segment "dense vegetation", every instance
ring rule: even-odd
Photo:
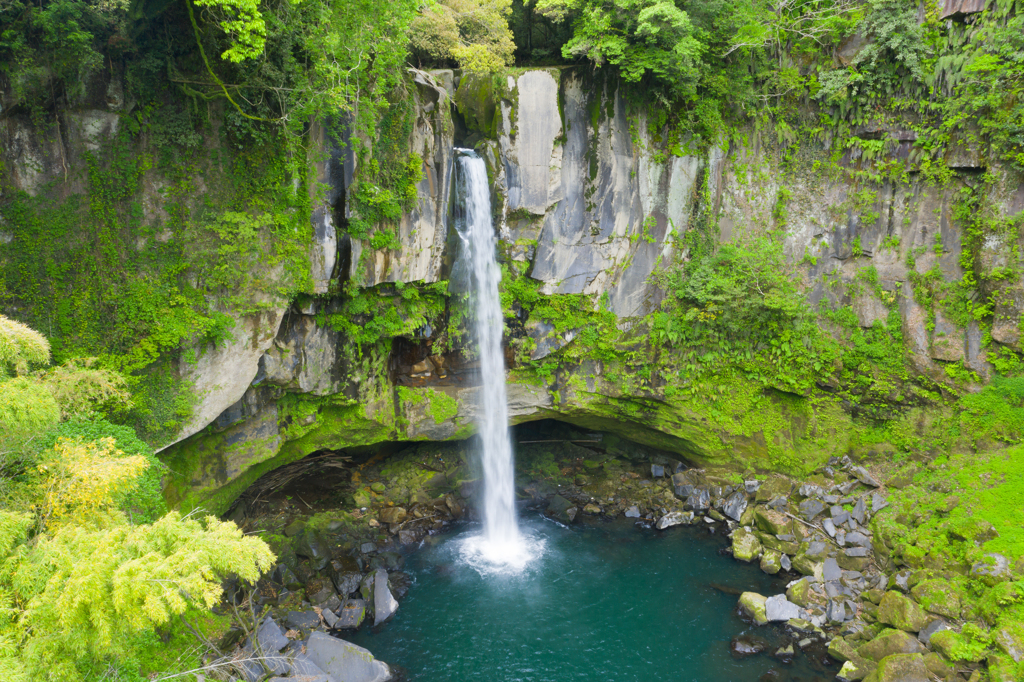
[[[309,274],[310,217],[316,188],[309,121],[332,121],[330,135],[348,134],[361,169],[348,196],[347,235],[382,250],[395,246],[397,221],[414,199],[423,160],[406,150],[412,124],[407,67],[458,67],[484,78],[506,67],[570,63],[619,79],[631,106],[653,106],[649,134],[675,153],[704,153],[751,126],[771,138],[783,170],[797,163],[802,143],[828,144],[835,167],[843,156],[866,161],[840,169],[869,188],[885,181],[906,182],[911,163],[933,185],[951,182],[946,156],[983,147],[1008,170],[1024,171],[1024,9],[1019,0],[990,0],[984,12],[943,16],[940,3],[902,0],[813,0],[775,4],[757,0],[460,0],[372,2],[368,0],[13,0],[0,5],[0,65],[4,115],[27,120],[63,154],[62,111],[111,106],[117,134],[87,152],[87,163],[33,195],[15,188],[8,168],[0,173],[0,375],[0,671],[13,680],[132,679],[161,665],[154,627],[193,631],[219,596],[219,577],[232,572],[254,580],[271,562],[267,548],[226,523],[168,513],[159,492],[163,468],[152,449],[173,439],[195,402],[178,369],[202,351],[231,340],[238,318],[314,293]],[[911,373],[895,301],[867,267],[844,293],[868,289],[888,304],[889,320],[862,329],[848,306],[810,306],[777,237],[786,224],[786,194],[780,190],[773,223],[754,238],[720,247],[712,217],[699,214],[676,252],[687,255],[657,274],[666,298],[656,312],[624,332],[604,302],[581,295],[546,296],[516,263],[507,263],[503,295],[519,369],[549,383],[560,368],[596,359],[610,364],[606,375],[639,392],[661,381],[667,398],[700,410],[717,425],[798,395],[863,416],[850,446],[894,445],[897,458],[1022,442],[1021,356],[986,339],[998,377],[987,386],[961,363],[946,364],[944,378]],[[984,174],[955,197],[957,218],[965,227],[962,282],[944,283],[938,273],[915,273],[914,297],[960,324],[990,329],[1002,283],[1020,275],[1020,262],[985,271],[975,259],[987,237],[1021,235],[1022,222],[999,217],[984,189],[994,181]],[[384,353],[394,339],[441,320],[446,344],[459,344],[461,317],[444,284],[401,283],[366,291],[351,281],[330,291],[339,306],[319,316],[358,349]],[[985,470],[999,485],[978,493],[986,515],[1008,520],[1021,496],[1013,449],[1008,456],[956,461],[963,477]],[[543,320],[578,341],[535,363],[521,321]],[[821,462],[773,444],[772,467],[803,474]],[[907,159],[893,160],[889,130],[909,128],[917,139]],[[1019,528],[1008,522],[995,549],[1020,554]],[[921,525],[919,548],[939,541],[947,529]],[[922,434],[909,410],[934,405]],[[160,206],[158,223],[144,221],[145,201]],[[110,91],[111,73],[123,77],[124,91]],[[786,427],[756,423],[770,437]],[[870,188],[853,212],[873,205]]]

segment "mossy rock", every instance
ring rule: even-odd
[[[961,596],[959,591],[948,581],[940,579],[922,581],[912,589],[912,594],[916,601],[928,611],[954,619],[959,619],[961,615]]]
[[[792,520],[783,513],[763,507],[757,507],[754,511],[754,522],[758,529],[762,531],[773,535],[788,534],[792,534]]]
[[[1008,656],[996,654],[988,657],[986,661],[989,678],[989,682],[1020,682],[1024,677],[1024,663],[1018,663],[1012,658]]]
[[[876,672],[878,682],[931,682],[931,676],[924,662],[924,657],[920,654],[895,654],[884,658],[879,663]]]
[[[885,593],[879,604],[877,617],[880,622],[908,632],[919,632],[931,619],[917,603],[900,593],[890,591]]]
[[[786,596],[789,601],[802,607],[806,607],[810,602],[810,582],[804,578],[793,583],[786,591]]]
[[[781,561],[782,555],[780,552],[773,550],[768,550],[763,552],[760,563],[761,570],[771,575],[775,575],[781,570],[782,566]]]
[[[857,648],[857,653],[861,656],[871,660],[878,661],[895,654],[923,654],[927,651],[917,638],[901,630],[888,628],[884,630],[873,639]]]
[[[758,532],[757,534],[762,544],[765,548],[777,551],[785,554],[794,555],[799,552],[799,543],[792,541],[785,541],[779,540],[774,534],[763,532]]]
[[[793,488],[793,481],[784,476],[776,474],[770,477],[758,490],[756,494],[756,502],[759,503],[767,502],[779,496],[789,496]]]
[[[802,552],[792,559],[792,568],[804,575],[811,576],[820,576],[822,569],[822,563]]]
[[[1024,624],[1017,621],[1013,621],[993,631],[992,635],[995,646],[1004,654],[1011,657],[1014,661],[1024,661]]]
[[[924,655],[924,662],[927,669],[934,675],[942,679],[946,679],[951,674],[953,670],[948,661],[939,654],[935,652],[929,652]]]
[[[739,599],[739,605],[741,610],[754,620],[755,624],[762,625],[768,622],[766,615],[766,597],[757,593],[749,592],[743,592]]]
[[[877,665],[873,662],[858,658],[845,662],[838,674],[837,679],[853,682],[861,680],[867,681],[874,675]]]
[[[857,651],[844,637],[835,637],[829,642],[828,649],[829,655],[837,661],[844,662],[860,658]]]
[[[763,549],[760,542],[754,534],[744,528],[739,528],[732,533],[732,549],[734,557],[739,560],[747,562],[752,562],[761,556]]]
[[[943,630],[933,634],[929,640],[929,646],[950,660],[975,663],[982,661],[988,652],[983,645],[979,646],[963,635],[953,630]]]

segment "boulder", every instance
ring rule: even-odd
[[[917,638],[901,630],[887,628],[870,641],[860,646],[857,652],[860,656],[875,661],[879,661],[888,656],[895,654],[922,654],[928,651]]]
[[[990,587],[1002,582],[1010,580],[1011,578],[1008,559],[1003,555],[994,553],[989,553],[984,555],[983,559],[972,566],[970,570],[970,575],[977,578]]]
[[[307,655],[303,653],[299,653],[294,656],[290,663],[290,673],[292,682],[296,682],[295,678],[300,678],[305,682],[305,680],[314,680],[326,682],[330,679],[323,670],[309,659]]]
[[[748,505],[746,494],[740,491],[736,491],[727,498],[722,508],[722,512],[728,517],[738,522],[741,520],[742,516]]]
[[[789,601],[799,606],[806,607],[810,602],[810,581],[805,578],[793,582],[787,589],[786,596]]]
[[[583,509],[583,513],[590,515],[596,515],[601,513],[601,508],[598,504],[590,503],[585,505]]]
[[[755,624],[762,625],[768,622],[766,614],[766,598],[762,595],[752,592],[743,592],[739,599],[739,604],[741,611],[754,620]]]
[[[850,469],[851,474],[857,478],[862,483],[869,486],[877,488],[881,485],[880,483],[868,470],[861,466],[855,466]]]
[[[363,577],[360,573],[353,571],[347,571],[334,574],[333,581],[338,593],[342,598],[347,597],[358,590]]]
[[[1007,626],[1001,627],[993,632],[993,639],[994,643],[998,649],[1018,663],[1024,660],[1024,627],[1015,622]]]
[[[333,627],[336,629],[357,629],[362,623],[366,614],[366,601],[359,599],[349,599],[337,614],[337,619]]]
[[[759,507],[754,510],[754,522],[758,529],[764,532],[777,536],[789,533],[792,527],[792,520],[783,513],[770,509]]]
[[[777,574],[782,568],[782,554],[774,550],[767,550],[762,553],[760,564],[761,570],[771,575]]]
[[[710,492],[707,486],[702,485],[694,488],[692,492],[686,499],[685,504],[690,507],[693,511],[706,511],[710,508],[711,500]]]
[[[323,570],[326,566],[330,558],[330,556],[326,545],[316,533],[306,528],[295,545],[295,553],[299,556],[308,558],[311,566],[314,570],[319,571]]]
[[[876,672],[878,682],[931,682],[931,677],[921,654],[895,654],[882,659],[879,663]]]
[[[638,507],[634,505],[630,507],[625,511],[624,516],[627,518],[639,518],[641,515],[640,511]]]
[[[559,521],[566,524],[571,524],[575,518],[577,509],[572,502],[559,495],[555,495],[550,500],[545,513],[550,516]]]
[[[864,679],[875,672],[877,664],[859,658],[845,662],[841,669],[838,673],[836,678],[842,682],[856,682]]]
[[[934,619],[918,633],[918,640],[926,646],[928,646],[932,635],[943,630],[949,629],[949,627],[942,619]]]
[[[688,525],[692,523],[694,517],[693,512],[671,512],[658,519],[655,528],[661,530],[678,525]]]
[[[730,643],[730,652],[734,658],[744,658],[758,654],[765,650],[767,643],[763,640],[759,638],[746,635],[741,635],[732,639]]]
[[[732,550],[735,558],[746,562],[751,562],[760,557],[763,549],[757,537],[751,532],[744,528],[737,528],[732,535]]]
[[[376,626],[392,617],[398,609],[398,603],[394,598],[388,586],[388,575],[386,570],[382,569],[378,569],[375,574],[373,583],[374,595],[373,601],[374,605],[374,625]]]
[[[775,595],[765,600],[765,615],[768,621],[773,622],[787,621],[801,616],[801,610],[797,605],[787,600],[786,596],[782,595]]]
[[[335,595],[335,589],[330,579],[320,576],[316,576],[306,583],[305,589],[308,601],[312,604],[317,605],[322,604]]]
[[[376,660],[368,650],[321,632],[314,632],[308,641],[306,654],[311,662],[332,677],[347,682],[385,682],[391,679],[391,672],[387,664]]]
[[[806,521],[812,521],[823,512],[825,511],[826,505],[821,501],[815,498],[808,498],[799,503],[799,509],[800,514]]]
[[[275,654],[288,645],[289,641],[284,635],[281,629],[272,617],[267,616],[263,621],[259,629],[256,634],[256,640],[259,645],[260,651],[265,655]]]
[[[918,632],[924,628],[931,619],[919,605],[899,592],[890,591],[885,593],[878,606],[877,618],[879,622],[895,627],[908,632]]]
[[[378,520],[383,523],[394,524],[398,524],[404,522],[409,514],[406,509],[402,507],[387,507],[378,511]]]
[[[298,630],[310,630],[320,625],[320,616],[314,611],[310,610],[301,612],[293,611],[289,611],[285,619],[286,624],[291,628]]]
[[[959,619],[961,614],[961,598],[958,590],[946,580],[937,579],[923,581],[914,587],[911,592],[916,601],[928,611],[954,619]]]

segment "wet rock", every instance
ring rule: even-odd
[[[404,522],[408,516],[408,513],[406,509],[402,507],[387,507],[380,510],[378,514],[378,520],[383,523],[394,524],[398,524]]]
[[[693,512],[671,512],[659,518],[656,524],[656,529],[661,530],[678,525],[689,525],[693,522],[694,516]]]
[[[398,535],[400,544],[405,545],[412,545],[419,542],[419,533],[411,530],[399,530]]]
[[[919,605],[899,592],[890,591],[885,593],[879,604],[877,618],[879,622],[895,627],[908,632],[918,632],[926,626],[930,619]]]
[[[850,473],[858,479],[861,483],[875,488],[880,487],[880,483],[868,470],[861,466],[855,466],[850,469]]]
[[[801,616],[800,608],[795,604],[791,602],[783,595],[775,595],[766,599],[765,604],[765,615],[768,621],[775,622],[783,622]]]
[[[652,478],[660,478],[665,476],[665,470],[664,466],[657,464],[651,464],[651,474]]]
[[[292,570],[286,564],[278,564],[272,574],[272,579],[286,588],[292,590],[301,589],[302,583]]]
[[[737,528],[732,535],[732,550],[735,558],[746,562],[752,562],[761,556],[762,550],[761,544],[755,535],[744,528]]]
[[[327,601],[331,597],[335,595],[335,590],[329,578],[317,576],[306,583],[305,589],[308,601],[313,604],[320,604]]]
[[[584,506],[583,513],[590,515],[596,515],[601,513],[601,507],[596,504],[591,503]]]
[[[577,509],[572,502],[559,495],[555,495],[550,499],[549,504],[545,513],[553,518],[566,524],[570,524],[574,521],[577,511]]]
[[[730,643],[730,652],[734,658],[744,658],[761,653],[767,648],[767,642],[759,638],[748,635],[741,635],[732,639]]]
[[[371,652],[363,648],[320,632],[314,632],[308,641],[306,654],[311,661],[330,676],[346,682],[385,682],[391,678],[390,668],[384,663],[375,659]]]
[[[876,671],[878,682],[930,682],[930,675],[921,654],[894,654],[881,660]]]
[[[641,515],[640,511],[638,507],[634,505],[630,507],[625,511],[624,516],[627,518],[639,518]]]
[[[317,571],[323,570],[326,566],[330,558],[327,546],[317,534],[308,529],[303,532],[295,546],[295,551],[298,556],[307,558],[312,568]]]
[[[907,654],[926,653],[927,649],[917,638],[901,630],[893,629],[885,629],[873,639],[859,647],[858,654],[871,660],[880,661],[884,658],[894,654]]]
[[[728,517],[738,522],[741,518],[748,505],[746,493],[738,491],[731,494],[726,500],[722,508],[722,512]]]
[[[337,619],[333,627],[337,629],[355,629],[359,627],[365,618],[367,606],[366,601],[359,599],[349,599],[340,610],[337,614]]]
[[[856,682],[864,679],[876,670],[877,664],[860,659],[846,661],[837,675],[836,679],[842,682]]]
[[[786,664],[792,663],[796,656],[796,653],[792,644],[790,644],[776,650],[773,656],[775,658]]]
[[[377,548],[376,544],[371,542],[367,542],[360,545],[360,552],[364,554],[369,554],[375,552]]]
[[[766,598],[758,593],[748,592],[743,592],[739,599],[739,606],[741,611],[760,625],[768,622],[766,615]]]
[[[388,575],[386,571],[382,569],[378,569],[375,574],[374,579],[374,595],[373,599],[374,607],[374,625],[376,626],[392,617],[398,609],[398,603],[394,598],[388,586]]]

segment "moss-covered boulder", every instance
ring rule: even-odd
[[[843,637],[835,637],[829,642],[828,649],[829,655],[836,660],[842,662],[853,660],[859,657],[858,652],[854,646]]]
[[[941,679],[945,679],[954,671],[951,665],[939,654],[935,652],[929,652],[924,655],[923,660],[927,669],[934,675]]]
[[[1010,657],[1017,663],[1024,661],[1024,624],[1017,622],[1012,622],[993,631],[992,638],[995,645],[1002,653]]]
[[[771,575],[775,575],[781,570],[782,566],[781,560],[783,555],[779,552],[774,550],[765,550],[761,556],[760,567],[762,571]]]
[[[989,678],[989,682],[1020,682],[1024,677],[1024,664],[1015,661],[1008,656],[996,654],[988,657],[986,661]]]
[[[742,612],[752,619],[759,625],[767,624],[768,620],[766,614],[766,597],[757,593],[751,592],[743,592],[739,599],[739,606]]]
[[[819,576],[822,574],[823,564],[820,560],[805,553],[801,553],[792,559],[792,568],[804,575],[811,576]]]
[[[761,531],[775,535],[786,534],[792,534],[792,519],[778,511],[762,507],[759,507],[754,509],[754,522]]]
[[[871,660],[878,661],[895,654],[923,654],[927,651],[917,638],[901,630],[887,628],[870,641],[860,646],[856,652],[861,656]]]
[[[875,673],[877,663],[859,658],[846,661],[837,675],[837,679],[848,682],[856,682],[860,680],[864,680]]]
[[[890,591],[885,593],[879,604],[877,616],[879,622],[909,632],[919,632],[931,619],[917,603],[899,592]]]
[[[802,607],[806,607],[810,602],[810,582],[804,578],[795,582],[787,588],[786,595],[788,600]]]
[[[757,537],[750,531],[744,528],[738,528],[733,533],[731,538],[732,542],[732,550],[735,558],[746,562],[751,562],[759,558],[762,552],[762,547]]]
[[[882,659],[879,663],[876,672],[878,682],[931,682],[931,677],[921,654],[895,654]]]
[[[946,580],[938,579],[924,581],[916,585],[912,590],[913,597],[920,605],[928,611],[954,619],[959,619],[961,615],[961,598],[959,590]]]

